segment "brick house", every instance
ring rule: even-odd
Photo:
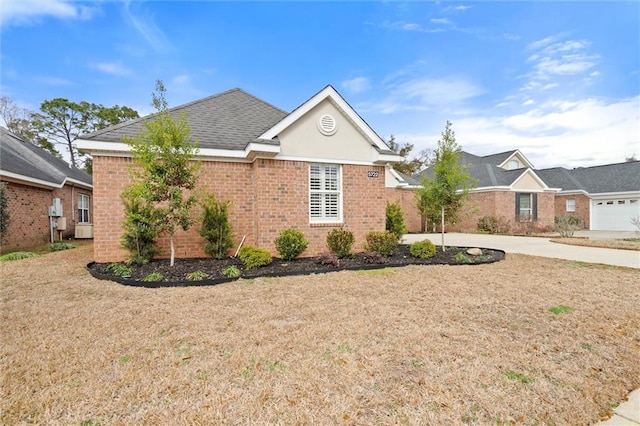
[[[232,201],[230,214],[236,245],[246,236],[246,244],[265,248],[276,254],[274,240],[282,230],[292,227],[302,231],[310,243],[304,255],[314,255],[326,250],[326,234],[333,229],[345,226],[355,234],[357,249],[363,249],[364,235],[371,230],[385,230],[385,201],[401,197],[401,191],[387,185],[394,180],[388,178],[391,164],[402,160],[351,107],[333,87],[327,86],[289,114],[239,89],[235,89],[170,109],[172,116],[184,115],[191,127],[191,137],[199,143],[198,158],[203,162],[199,186],[219,199]],[[124,217],[120,193],[130,181],[129,168],[132,163],[128,145],[122,142],[124,134],[135,138],[145,121],[154,116],[148,116],[110,127],[78,138],[78,148],[93,156],[94,202],[94,259],[99,262],[120,261],[128,255],[120,245]],[[204,257],[204,240],[199,236],[197,224],[185,233],[180,232],[176,241],[176,257]],[[167,241],[161,239],[160,245],[167,248]]]
[[[51,223],[49,215],[49,208],[55,199],[59,199],[62,210],[62,220],[55,216],[53,223],[62,227],[62,221],[66,222],[62,234],[56,229],[53,234],[55,239],[75,237],[91,237],[92,201],[92,177],[82,170],[72,168],[65,161],[54,156],[47,151],[17,136],[4,128],[0,128],[0,179],[6,187],[9,215],[9,230],[1,245],[3,251],[27,249],[49,243],[51,239]]]
[[[631,223],[631,218],[640,215],[640,161],[572,169],[560,168],[536,169],[518,149],[485,156],[478,156],[462,151],[459,162],[466,165],[470,174],[478,183],[471,191],[462,211],[460,222],[446,228],[450,231],[476,231],[479,218],[486,216],[502,217],[514,226],[533,221],[539,229],[552,229],[555,216],[569,215],[581,218],[586,229],[632,231],[636,229]],[[420,181],[423,173],[432,174],[428,168],[412,177],[395,174],[395,181],[399,186],[412,191],[420,187]],[[410,232],[419,232],[424,226],[416,213],[405,208],[405,218]]]

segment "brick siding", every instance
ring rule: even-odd
[[[555,205],[555,215],[560,216],[573,216],[582,219],[585,229],[589,229],[590,223],[589,219],[590,203],[590,199],[586,196],[582,194],[576,194],[572,195],[560,195],[556,196]],[[576,204],[575,212],[566,212],[566,199],[575,199],[575,206]]]
[[[80,193],[88,195],[92,201],[91,191],[68,185],[58,189],[41,188],[13,182],[5,182],[7,186],[6,192],[8,201],[8,207],[10,216],[9,231],[2,243],[2,251],[17,250],[26,250],[50,243],[50,225],[48,213],[48,209],[54,198],[60,198],[67,227],[61,236],[65,239],[73,238],[77,219],[77,195]],[[59,239],[59,234],[56,230],[54,239]],[[93,212],[92,206],[90,206],[90,219]]]

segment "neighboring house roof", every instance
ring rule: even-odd
[[[23,139],[0,126],[0,173],[3,177],[15,179],[39,186],[59,188],[70,182],[84,186],[92,189],[92,177],[85,171],[71,167],[68,163],[40,147]]]
[[[640,192],[640,161],[619,163],[588,167],[584,167],[573,169],[567,169],[559,167],[539,170],[537,172],[540,177],[550,186],[562,188],[562,191],[582,191],[592,194],[607,193],[630,192]]]
[[[458,163],[468,166],[468,171],[472,178],[477,181],[476,188],[504,187],[508,187],[512,185],[524,174],[528,172],[535,174],[533,170],[526,168],[522,168],[511,170],[506,170],[499,166],[519,152],[518,149],[501,153],[484,156],[478,156],[464,151],[460,151]],[[431,179],[433,176],[433,171],[430,166],[412,177],[419,181],[425,172]],[[523,159],[525,157],[520,154]]]
[[[267,103],[240,89],[237,88],[172,108],[168,110],[172,117],[177,118],[184,115],[190,125],[192,139],[199,141],[199,148],[225,149],[232,150],[244,150],[248,144],[255,141],[263,133],[287,116],[286,112]],[[151,115],[132,120],[92,133],[80,136],[84,140],[96,140],[108,142],[123,142],[123,136],[136,137],[142,129],[144,122],[154,118],[157,114]],[[260,143],[278,143],[273,141],[260,140]]]

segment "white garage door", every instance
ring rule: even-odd
[[[592,230],[623,231],[634,231],[638,228],[631,223],[631,218],[636,217],[640,214],[640,199],[636,198],[615,198],[617,199],[594,200],[592,214]]]

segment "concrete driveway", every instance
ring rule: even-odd
[[[445,233],[445,245],[488,248],[495,248],[503,250],[507,253],[517,253],[545,257],[580,261],[590,263],[597,263],[634,268],[640,269],[640,251],[610,249],[576,246],[554,243],[550,242],[550,238],[495,235],[477,234]],[[437,245],[441,245],[441,234],[407,234],[404,238],[405,244],[428,239]]]

